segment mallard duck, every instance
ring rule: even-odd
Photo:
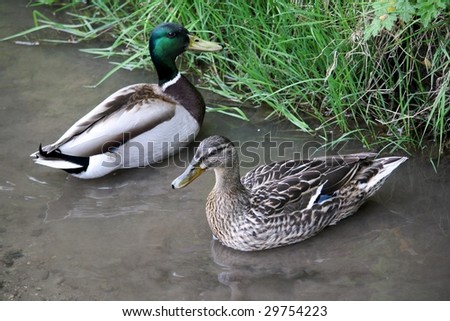
[[[287,160],[257,167],[241,178],[237,150],[229,139],[219,136],[211,136],[201,142],[192,160],[186,170],[171,183],[173,188],[185,187],[207,169],[214,169],[216,180],[214,187],[207,198],[206,209],[207,220],[214,236],[223,244],[236,250],[251,251],[268,249],[296,243],[315,235],[328,225],[332,225],[356,212],[363,203],[380,188],[388,176],[402,163],[406,161],[407,157],[387,157],[375,159],[376,153],[367,153],[315,158],[308,160]]]
[[[220,44],[202,40],[192,35],[182,26],[172,23],[164,23],[156,27],[151,34],[149,42],[149,51],[159,79],[159,84],[140,83],[128,86],[119,90],[111,95],[73,125],[54,143],[43,147],[40,146],[38,151],[30,155],[35,163],[64,170],[79,178],[87,179],[100,177],[120,168],[128,168],[143,167],[161,160],[178,151],[179,147],[187,144],[193,140],[199,131],[204,117],[205,105],[203,98],[196,88],[179,72],[175,63],[176,58],[186,50],[201,51],[218,51],[223,48]]]

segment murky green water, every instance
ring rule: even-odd
[[[82,87],[93,84],[113,67],[107,61],[94,59],[70,45],[19,46],[9,42],[0,43],[0,135],[1,139],[0,194],[0,298],[19,300],[69,299],[88,300],[204,300],[254,299],[267,300],[450,300],[450,163],[445,159],[437,175],[428,162],[414,157],[400,167],[380,191],[355,215],[326,230],[310,240],[288,247],[256,253],[242,253],[228,249],[212,241],[204,212],[206,197],[213,184],[213,174],[204,175],[186,189],[173,191],[170,182],[184,170],[173,160],[166,166],[122,171],[98,180],[83,181],[68,176],[62,172],[34,165],[28,156],[41,143],[52,143],[76,120],[112,92],[128,84],[155,80],[155,76],[144,71],[118,73],[95,90]],[[215,113],[207,114],[201,136],[221,134],[239,142],[252,141],[260,142],[269,131],[276,141],[294,140],[293,148],[287,151],[286,157],[313,145],[310,137],[294,130],[287,124],[264,120],[265,111],[249,112],[253,122],[247,123]],[[0,2],[0,38],[22,30],[31,25],[31,10],[23,7],[27,1],[8,1]],[[345,146],[348,152],[363,150],[356,146]]]

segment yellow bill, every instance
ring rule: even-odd
[[[189,45],[187,49],[193,51],[197,51],[212,52],[219,51],[223,49],[223,46],[218,43],[209,41],[203,40],[193,35],[189,35],[190,40]]]
[[[191,165],[189,165],[185,171],[178,177],[172,182],[172,187],[173,189],[177,189],[185,187],[202,174],[202,173],[206,170],[199,167],[195,167]]]

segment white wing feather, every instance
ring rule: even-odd
[[[90,156],[102,152],[107,145],[116,142],[120,144],[124,139],[127,140],[149,130],[161,122],[173,117],[176,107],[176,102],[169,99],[162,100],[151,98],[137,104],[132,108],[128,108],[124,106],[115,110],[108,114],[109,104],[119,97],[124,95],[128,95],[143,85],[151,87],[156,95],[165,95],[158,86],[146,84],[134,84],[121,89],[107,98],[91,111],[80,119],[73,125],[54,143],[43,148],[49,152],[58,148],[65,154],[80,156]]]

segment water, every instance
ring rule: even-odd
[[[376,195],[355,215],[324,231],[313,238],[292,246],[255,253],[243,253],[228,249],[213,241],[205,218],[204,207],[206,197],[213,184],[213,175],[208,172],[184,190],[171,191],[170,182],[184,170],[173,160],[167,166],[121,171],[98,180],[82,181],[55,170],[35,165],[28,157],[39,145],[53,142],[76,120],[112,92],[128,84],[156,80],[155,76],[146,71],[120,72],[96,89],[84,88],[100,79],[113,66],[104,60],[97,60],[78,51],[75,45],[18,46],[10,42],[0,43],[1,96],[0,113],[1,160],[0,175],[0,298],[4,300],[53,300],[57,299],[98,300],[280,300],[450,300],[450,186],[449,182],[450,162],[445,159],[436,175],[428,161],[414,156],[399,168]],[[262,141],[269,131],[276,141],[295,140],[285,157],[312,145],[312,138],[297,131],[284,122],[264,120],[267,110],[249,111],[253,122],[247,123],[215,113],[207,113],[201,137],[219,133],[238,141]],[[23,7],[26,1],[2,1],[0,8],[2,15],[0,38],[22,30],[31,25],[31,10]],[[353,145],[344,147],[345,151],[354,152],[363,148]],[[284,158],[278,155],[268,155],[258,149],[259,156]],[[208,102],[213,103],[212,96],[206,95]]]

